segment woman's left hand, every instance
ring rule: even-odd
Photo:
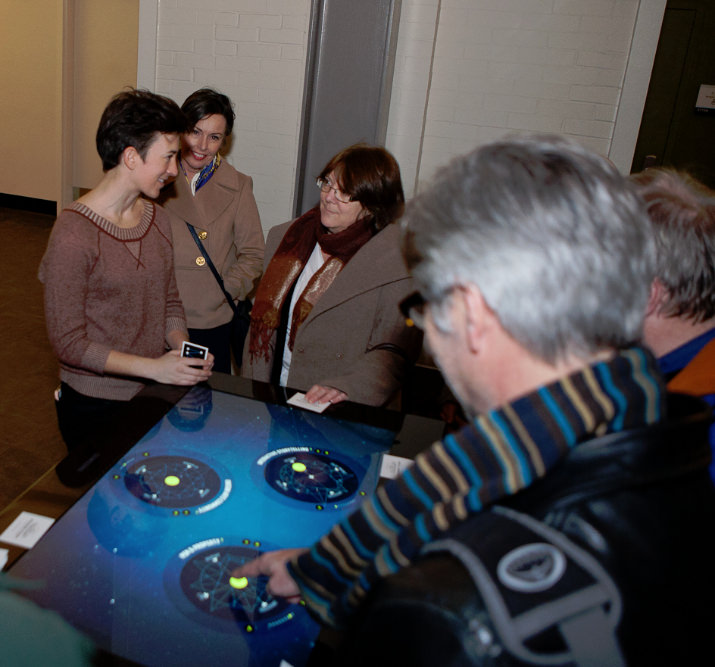
[[[348,396],[345,392],[335,388],[319,385],[313,385],[306,394],[306,400],[311,403],[324,403],[326,402],[334,404],[347,400]]]

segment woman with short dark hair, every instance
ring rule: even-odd
[[[134,397],[148,381],[190,386],[208,378],[213,361],[211,354],[205,361],[180,357],[179,347],[188,337],[185,318],[174,275],[170,227],[165,211],[144,197],[156,198],[163,186],[177,174],[176,156],[179,148],[179,135],[186,130],[186,120],[173,100],[145,91],[131,90],[116,95],[105,109],[95,138],[105,173],[99,185],[61,212],[53,228],[38,274],[44,285],[45,314],[49,338],[60,363],[61,386],[56,395],[59,428],[69,449],[90,439],[101,444],[101,434],[120,405]]]
[[[319,174],[320,204],[296,220],[269,230],[265,266],[252,311],[248,345],[244,353],[243,372],[244,376],[306,391],[309,402],[337,402],[347,400],[372,405],[384,405],[394,398],[401,385],[407,369],[419,352],[422,337],[416,329],[407,327],[397,305],[411,290],[412,283],[400,253],[398,227],[393,224],[403,212],[404,200],[399,167],[393,156],[383,148],[359,144],[349,147],[333,157]]]

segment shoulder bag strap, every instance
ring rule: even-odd
[[[194,240],[218,284],[228,303],[236,316],[240,315],[238,309],[233,299],[225,288],[223,280],[198,236],[194,227],[187,222],[185,222]]]

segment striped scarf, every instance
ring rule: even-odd
[[[385,484],[362,507],[340,523],[308,551],[289,564],[289,570],[300,587],[305,602],[326,624],[336,625],[359,604],[375,581],[405,567],[418,555],[422,547],[444,531],[490,505],[525,488],[548,473],[574,446],[602,435],[655,423],[665,416],[665,390],[652,355],[638,347],[624,351],[611,359],[585,368],[502,407],[481,415],[459,432],[450,435],[417,457],[414,465],[400,477]]]

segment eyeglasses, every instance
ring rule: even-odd
[[[416,327],[420,329],[424,329],[425,309],[428,303],[420,292],[416,291],[409,295],[399,303],[399,307],[402,314],[408,327]]]
[[[460,289],[459,285],[453,285],[441,291],[438,295],[433,298],[427,299],[418,291],[414,292],[409,295],[399,303],[399,308],[403,316],[408,327],[416,327],[424,331],[426,309],[429,303],[437,304],[442,302],[445,298],[456,290]]]
[[[337,187],[332,185],[329,181],[319,178],[316,182],[317,187],[324,193],[327,193],[332,190],[337,201],[341,203],[349,203],[353,201],[352,196],[347,194],[343,192]]]

